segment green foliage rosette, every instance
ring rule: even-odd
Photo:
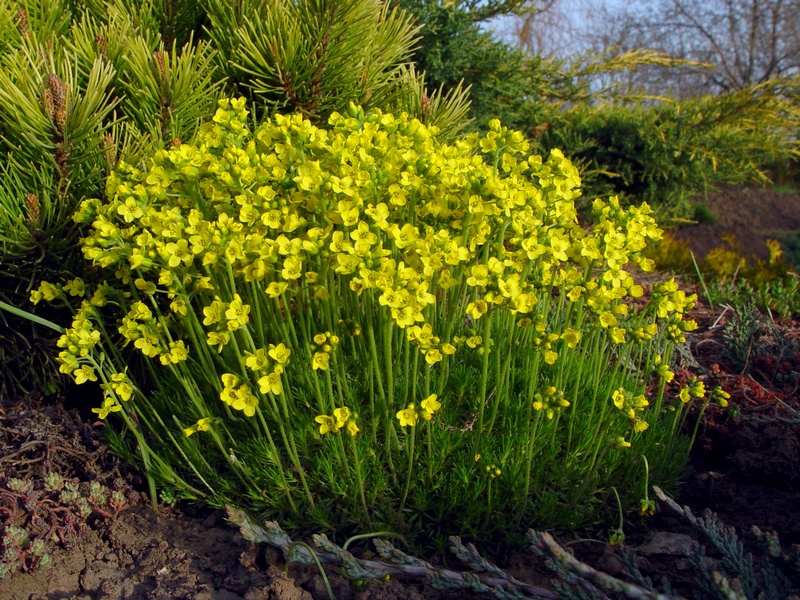
[[[351,107],[345,114],[333,113],[324,129],[297,115],[273,115],[251,131],[244,99],[222,100],[212,121],[202,126],[194,141],[158,151],[143,169],[121,162],[107,184],[107,202],[85,201],[74,218],[90,227],[82,253],[107,279],[87,296],[59,345],[61,369],[80,383],[97,379],[105,393],[99,418],[115,414],[125,426],[110,431],[114,448],[144,468],[153,486],[216,505],[231,503],[296,525],[318,528],[384,526],[428,539],[446,533],[511,535],[518,524],[579,527],[595,520],[614,486],[633,504],[646,487],[645,454],[651,483],[671,484],[685,463],[688,440],[679,433],[689,405],[704,394],[668,398],[672,350],[695,325],[682,316],[694,303],[672,281],[655,285],[647,301],[627,267],[652,268],[641,251],[661,234],[646,205],[622,209],[615,200],[594,202],[590,230],[578,224],[574,202],[581,190],[576,168],[557,150],[546,159],[530,155],[523,135],[491,121],[486,135],[473,134],[447,145],[417,119]],[[75,281],[68,290],[46,283],[32,295],[36,301],[78,292]]]

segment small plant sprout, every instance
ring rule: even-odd
[[[640,501],[640,505],[639,516],[652,516],[655,511],[655,502],[649,498],[649,465],[646,456],[642,456],[642,460],[644,465],[645,470],[644,493],[644,497]]]
[[[616,488],[612,486],[611,489],[615,497],[619,518],[618,527],[613,531],[609,537],[609,544],[614,545],[624,544],[625,536],[623,527],[624,525],[624,514],[622,505],[619,494]]]

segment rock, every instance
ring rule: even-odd
[[[690,536],[684,534],[665,532],[656,532],[649,540],[640,546],[633,549],[637,554],[645,556],[659,554],[677,556],[685,556],[689,551],[694,541]]]

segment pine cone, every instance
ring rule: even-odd
[[[41,105],[44,113],[48,120],[52,122],[54,114],[55,107],[53,98],[52,94],[49,89],[44,89],[41,94],[40,99]]]
[[[23,39],[28,38],[31,36],[27,12],[24,8],[19,8],[16,14],[16,20],[19,31]]]
[[[60,110],[62,112],[66,110],[66,101],[67,89],[66,84],[55,74],[51,73],[46,76],[46,81],[52,96],[56,112]]]
[[[95,42],[100,56],[104,61],[108,61],[108,56],[107,47],[105,39],[101,34],[97,34],[95,38]]]
[[[36,194],[30,193],[25,196],[25,201],[28,212],[28,223],[31,228],[38,224],[40,216],[40,203]]]
[[[160,51],[155,51],[153,54],[153,60],[155,65],[158,70],[162,83],[167,80],[167,75],[166,58],[164,53]]]
[[[117,160],[116,149],[114,138],[110,134],[106,134],[103,138],[102,146],[105,151],[107,159],[112,170],[116,167]]]
[[[61,134],[63,134],[66,123],[67,118],[66,113],[63,109],[56,109],[54,113],[54,124],[56,125],[57,131]]]

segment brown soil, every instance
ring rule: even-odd
[[[714,221],[679,227],[676,237],[686,240],[697,257],[701,258],[714,248],[726,246],[726,237],[733,236],[740,245],[743,254],[769,260],[769,252],[765,243],[769,238],[783,241],[800,236],[800,194],[783,192],[768,188],[736,188],[723,186],[698,202],[710,211]]]
[[[68,534],[55,544],[51,568],[33,573],[17,573],[0,580],[0,596],[3,600],[198,599],[218,600],[255,599],[295,600],[328,597],[321,577],[314,568],[286,565],[279,551],[250,544],[215,510],[190,506],[150,508],[142,494],[130,494],[131,486],[141,487],[99,444],[96,430],[62,407],[30,398],[24,402],[0,401],[0,489],[9,477],[41,478],[48,470],[58,470],[65,477],[98,482],[127,494],[119,511],[96,511],[86,521],[59,526]],[[747,533],[752,525],[779,533],[783,545],[800,544],[800,337],[796,321],[778,325],[759,339],[752,362],[744,374],[733,364],[720,339],[725,318],[700,305],[694,315],[702,327],[692,339],[692,353],[698,364],[678,371],[675,386],[698,374],[710,389],[720,384],[732,394],[728,409],[710,405],[703,419],[691,461],[692,472],[681,489],[679,504],[689,505],[697,516],[708,507],[738,529],[748,550],[756,548]],[[708,204],[720,221],[682,231],[699,252],[719,245],[723,235],[733,232],[754,253],[777,231],[800,230],[800,197],[750,191],[735,196],[730,191],[710,196]],[[690,541],[701,537],[663,506],[651,519],[630,519],[626,525],[627,543],[638,556],[641,569],[655,581],[668,574],[681,594],[690,598],[696,581],[683,556]],[[424,581],[403,578],[359,585],[348,583],[332,569],[328,569],[335,598],[405,599],[474,597],[470,593],[439,592]],[[623,565],[605,543],[562,535],[559,539],[584,560],[614,575]],[[528,553],[515,553],[500,564],[522,581],[554,589],[543,560]],[[12,511],[0,496],[0,526]],[[451,557],[426,557],[433,561],[455,562]]]

